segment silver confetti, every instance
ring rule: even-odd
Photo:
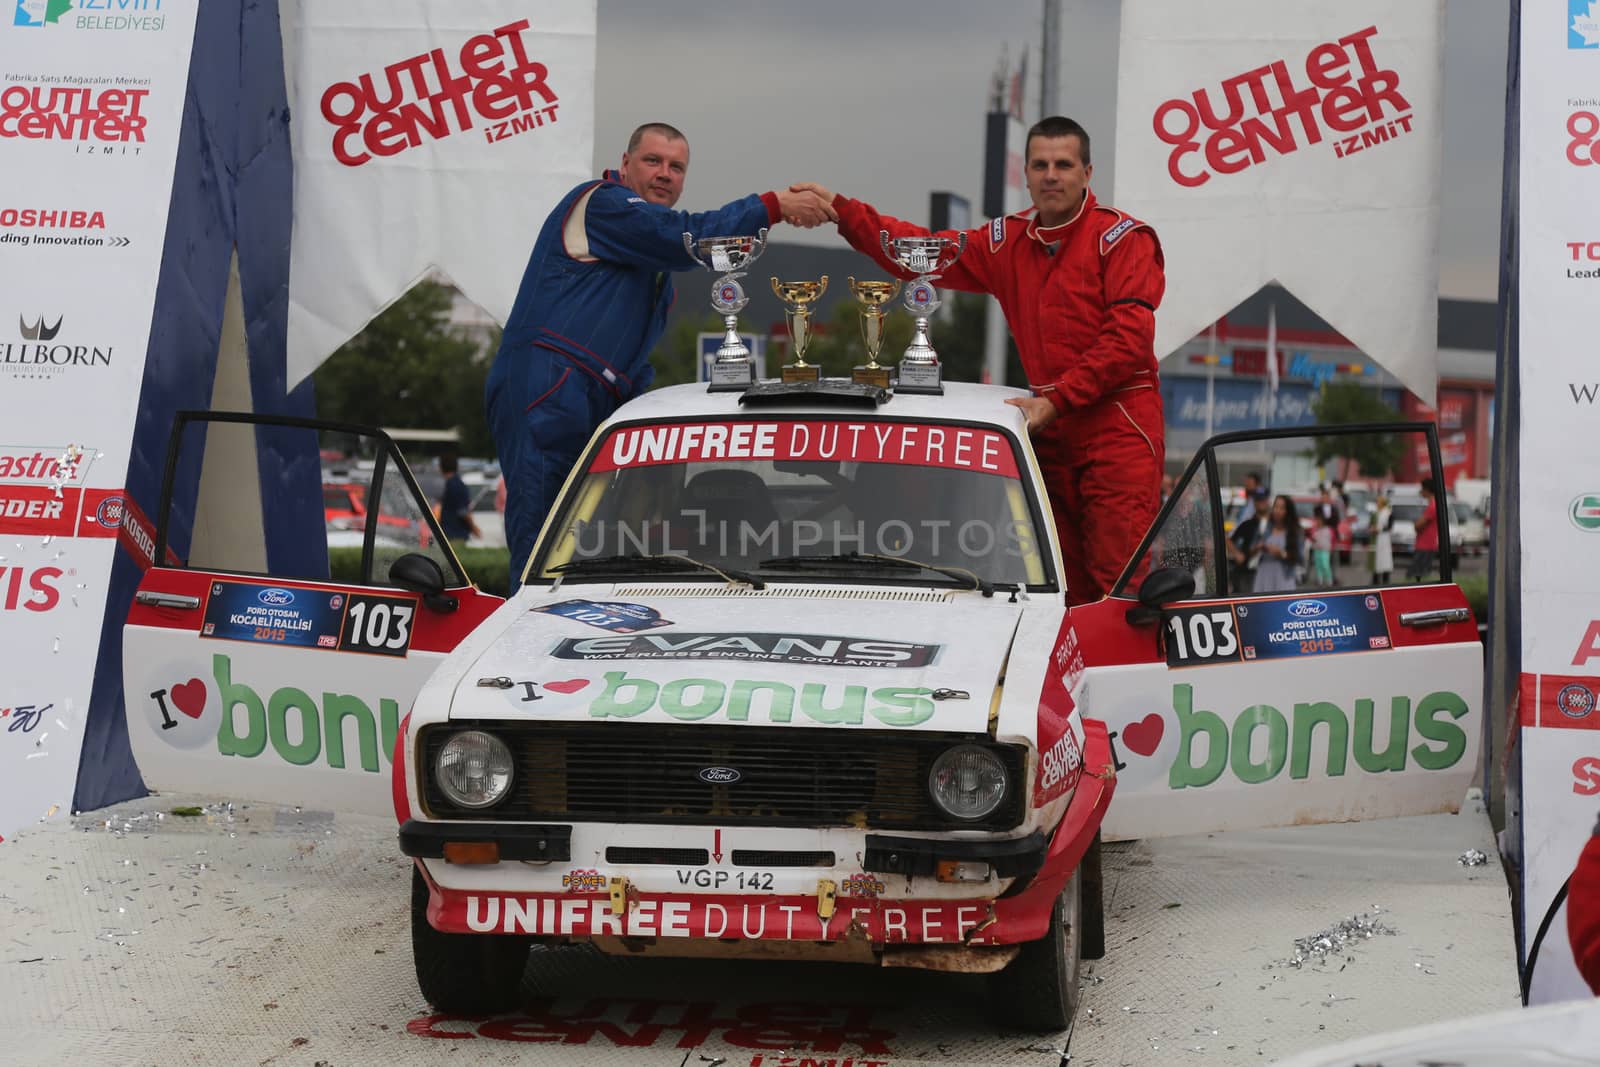
[[[1485,865],[1488,861],[1488,857],[1483,851],[1473,848],[1465,851],[1458,858],[1457,863],[1466,867],[1473,867]]]
[[[1373,912],[1355,915],[1343,920],[1328,928],[1307,937],[1296,939],[1294,954],[1283,963],[1298,970],[1308,962],[1323,964],[1330,958],[1342,955],[1360,943],[1378,935],[1394,936],[1397,931],[1377,918],[1380,909],[1374,908]]]

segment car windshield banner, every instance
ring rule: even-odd
[[[742,460],[888,463],[973,471],[1019,478],[1019,467],[1010,441],[1000,432],[973,427],[892,421],[805,420],[783,421],[676,422],[649,426],[624,426],[611,433],[588,469],[598,471],[674,463],[724,462]]]

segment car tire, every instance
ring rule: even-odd
[[[1049,930],[1040,939],[1022,944],[1019,953],[1004,969],[989,976],[988,985],[991,1018],[998,1024],[1028,1032],[1058,1032],[1070,1027],[1079,1004],[1082,930],[1082,867],[1073,875],[1051,910]]]
[[[1105,954],[1105,939],[1103,893],[1103,876],[1101,838],[1097,832],[1081,863],[1083,873],[1082,892],[1080,953],[1083,960],[1096,960],[1103,958]]]
[[[420,870],[414,867],[411,900],[411,932],[416,979],[424,998],[438,1010],[455,1014],[496,1014],[512,1010],[522,1004],[521,987],[532,941],[531,937],[511,935],[446,933],[434,929],[426,919],[430,892]]]

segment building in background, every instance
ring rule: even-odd
[[[1440,380],[1437,411],[1423,403],[1281,286],[1268,286],[1230,312],[1211,333],[1195,337],[1161,361],[1168,470],[1181,471],[1209,433],[1316,425],[1313,402],[1324,382],[1356,382],[1370,388],[1403,419],[1437,421],[1447,484],[1453,486],[1459,477],[1484,478],[1489,475],[1494,386],[1496,327],[1493,301],[1440,300],[1437,343]],[[1272,442],[1256,442],[1220,453],[1222,484],[1237,484],[1245,471],[1271,467]],[[1267,361],[1269,309],[1275,309],[1278,383],[1275,395],[1269,379]],[[1425,474],[1426,457],[1407,456],[1397,476],[1403,481],[1416,481]],[[1278,442],[1280,449],[1299,449],[1301,441]]]

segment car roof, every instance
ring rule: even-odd
[[[1024,389],[965,382],[944,382],[945,395],[892,394],[888,400],[874,408],[850,406],[814,401],[754,406],[740,404],[741,392],[709,392],[702,382],[652,390],[620,407],[601,427],[625,423],[690,418],[756,418],[770,415],[824,417],[847,420],[900,419],[970,422],[989,425],[1024,436],[1027,428],[1022,409],[1004,404],[1006,399],[1033,395]]]

